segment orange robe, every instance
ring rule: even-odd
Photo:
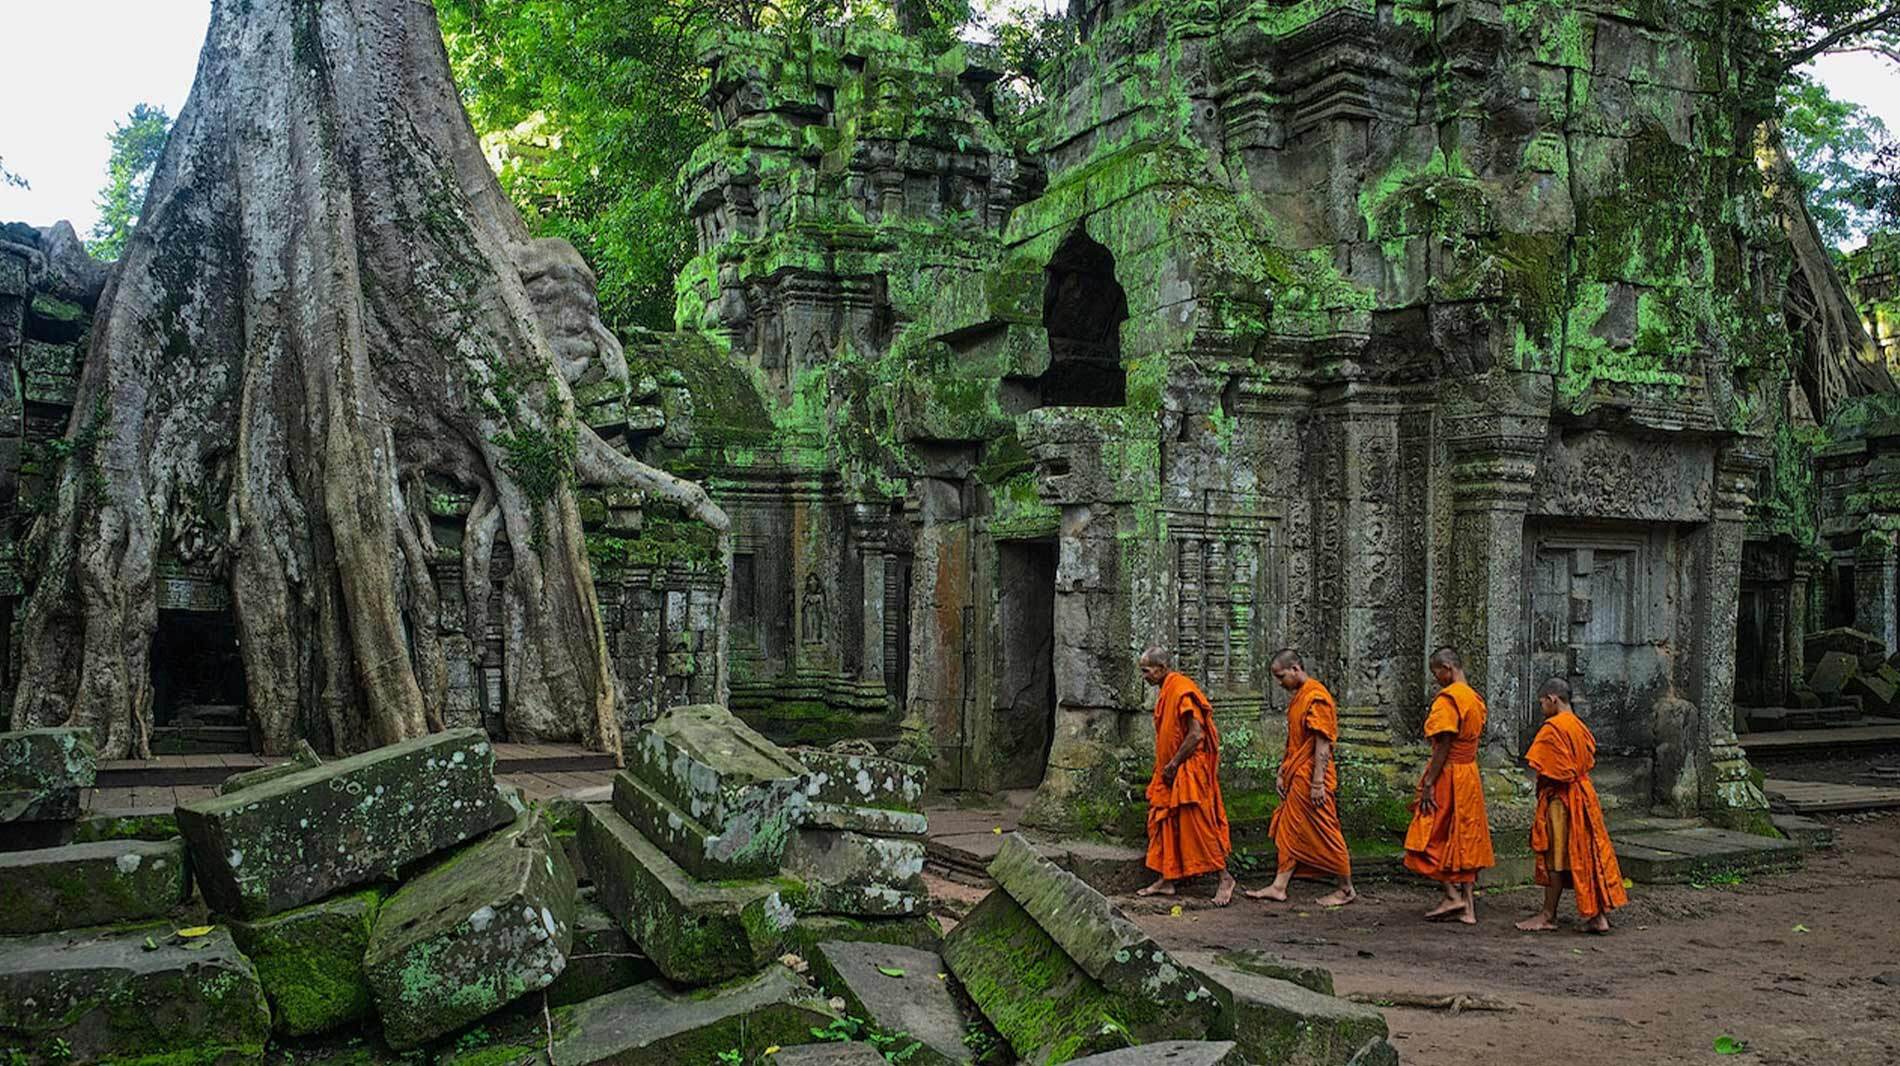
[[[1336,747],[1338,733],[1336,708],[1333,698],[1323,685],[1310,678],[1291,698],[1287,712],[1287,738],[1281,771],[1288,783],[1286,794],[1269,822],[1281,870],[1293,868],[1295,876],[1313,878],[1350,877],[1350,857],[1339,820],[1335,760],[1329,759],[1325,768],[1324,788],[1327,801],[1317,809],[1310,800],[1315,741],[1322,736]]]
[[[1596,743],[1590,731],[1574,713],[1566,709],[1544,721],[1526,757],[1539,776],[1537,800],[1530,843],[1537,855],[1535,876],[1538,884],[1552,885],[1551,850],[1550,805],[1562,805],[1567,823],[1567,863],[1579,913],[1587,919],[1628,902],[1622,876],[1604,821],[1596,792],[1587,772],[1593,768]]]
[[[1230,831],[1218,780],[1219,740],[1209,700],[1195,682],[1181,673],[1171,672],[1165,677],[1153,712],[1156,735],[1154,771],[1148,789],[1148,866],[1170,881],[1225,869],[1231,848]],[[1171,761],[1188,734],[1188,722],[1199,720],[1204,738],[1199,748],[1178,767],[1171,785],[1163,781],[1163,768]]]
[[[1475,883],[1478,871],[1495,864],[1481,781],[1476,759],[1487,712],[1485,703],[1475,690],[1461,682],[1446,687],[1434,700],[1423,730],[1429,740],[1448,733],[1452,738],[1448,759],[1432,790],[1437,809],[1423,814],[1416,803],[1405,841],[1404,865],[1413,871],[1443,883]]]

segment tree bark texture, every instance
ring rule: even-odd
[[[487,166],[455,90],[432,6],[420,0],[216,0],[194,87],[154,176],[137,231],[101,300],[68,434],[73,449],[27,547],[38,574],[24,613],[15,727],[68,723],[93,727],[103,757],[149,754],[157,566],[166,557],[228,573],[254,728],[268,753],[287,752],[300,736],[337,750],[357,750],[440,729],[448,680],[427,485],[453,485],[475,497],[461,540],[468,634],[485,633],[493,546],[505,536],[515,561],[501,589],[507,729],[518,739],[579,739],[595,749],[619,750],[612,675],[571,481],[636,487],[726,531],[726,518],[698,488],[623,456],[575,418],[571,387],[517,268],[536,246]]]

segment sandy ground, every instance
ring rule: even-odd
[[[1416,883],[1363,885],[1359,903],[1330,912],[1310,904],[1325,888],[1296,881],[1293,904],[1270,905],[1239,899],[1226,911],[1211,908],[1212,880],[1186,886],[1180,915],[1147,900],[1121,898],[1122,907],[1167,947],[1258,947],[1332,968],[1340,993],[1419,994],[1477,993],[1512,1004],[1514,1011],[1462,1013],[1388,1007],[1384,1013],[1405,1062],[1419,1066],[1467,1062],[1498,1066],[1617,1062],[1702,1062],[1884,1066],[1900,1061],[1900,815],[1834,817],[1838,846],[1811,859],[1805,870],[1710,886],[1636,886],[1610,937],[1519,933],[1510,923],[1536,909],[1541,889],[1493,891],[1481,898],[1479,926],[1427,924],[1416,919],[1436,897],[1436,889]],[[1717,1056],[1715,1038],[1727,1035],[1748,1044],[1740,1055]],[[943,884],[942,891],[969,900],[972,890]]]

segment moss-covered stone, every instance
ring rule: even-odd
[[[42,728],[0,733],[0,822],[65,820],[77,817],[79,810],[79,791],[92,786],[96,779],[96,758],[89,730],[72,728]]]
[[[231,932],[241,950],[252,960],[271,1006],[274,1032],[298,1038],[327,1032],[369,1016],[375,1008],[364,967],[364,957],[382,896],[378,890],[368,890],[325,900],[253,922],[231,922]]]
[[[118,840],[15,852],[0,852],[0,934],[32,933],[141,920],[163,915],[189,898],[190,880],[183,841],[174,837],[165,841]]]
[[[1235,1040],[1250,1062],[1286,1063],[1290,1066],[1333,1066],[1346,1062],[1367,1044],[1387,1037],[1386,1021],[1376,1009],[1317,992],[1292,982],[1224,966],[1210,957],[1196,957],[1193,970],[1219,998],[1223,1009],[1217,1035]]]
[[[764,877],[776,870],[798,810],[806,768],[723,707],[697,705],[674,708],[642,730],[628,749],[628,769],[615,777],[615,810],[690,873],[705,879]]]
[[[83,843],[117,840],[164,840],[179,836],[174,807],[123,810],[103,813],[80,819],[74,825],[73,843]]]

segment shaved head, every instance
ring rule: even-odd
[[[1270,661],[1270,670],[1283,670],[1298,667],[1304,670],[1304,664],[1299,652],[1292,648],[1288,647],[1278,650]]]
[[[1434,650],[1429,659],[1429,665],[1436,667],[1442,666],[1451,669],[1463,669],[1462,657],[1455,648],[1449,645],[1444,645]]]
[[[1554,676],[1543,682],[1538,691],[1539,700],[1546,697],[1553,697],[1566,705],[1571,704],[1572,694],[1571,686],[1565,678]]]
[[[1142,653],[1139,660],[1139,665],[1151,665],[1166,668],[1171,668],[1171,657],[1168,650],[1158,645],[1148,647]]]

